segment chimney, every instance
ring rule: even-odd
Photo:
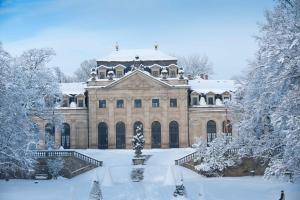
[[[155,50],[158,50],[158,44],[156,42],[154,46]]]
[[[203,79],[204,79],[204,74],[200,74],[200,78]]]
[[[208,75],[206,74],[205,76],[205,80],[208,80]]]

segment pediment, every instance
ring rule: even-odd
[[[123,77],[115,82],[114,82],[109,85],[105,87],[108,88],[113,89],[117,89],[124,90],[122,89],[135,90],[143,90],[158,89],[167,88],[171,87],[167,84],[148,75],[141,71],[137,70],[133,72],[133,73]]]

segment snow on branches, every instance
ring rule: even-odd
[[[142,153],[143,152],[141,152],[144,147],[144,143],[145,143],[143,132],[142,125],[136,127],[136,133],[133,137],[132,142],[133,146],[133,150],[135,150],[135,157],[140,157]]]
[[[48,110],[54,108],[60,95],[58,85],[52,75],[52,71],[45,67],[47,63],[54,54],[53,50],[47,49],[34,49],[24,52],[20,57],[13,57],[0,46],[0,127],[1,131],[0,138],[0,176],[7,176],[19,171],[27,171],[32,168],[34,161],[31,156],[29,150],[35,148],[38,139],[39,129],[34,122],[35,117],[46,119],[53,118],[54,114]],[[47,103],[46,98],[52,99]]]

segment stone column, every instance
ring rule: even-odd
[[[70,129],[71,129],[70,132],[70,148],[74,149],[75,148],[77,147],[76,139],[77,137],[76,120],[71,120]]]
[[[39,139],[37,148],[40,149],[45,149],[45,125],[44,121],[39,124],[40,129],[39,134]]]
[[[169,105],[169,98],[170,97],[166,96],[162,98],[161,107],[162,105],[162,119],[160,123],[161,123],[161,147],[164,148],[169,148],[169,138],[168,123]]]
[[[132,141],[131,143],[133,136],[133,130],[132,113],[132,99],[131,97],[127,97],[126,106],[126,115],[125,134],[126,149],[132,149]]]
[[[98,147],[98,134],[97,125],[98,127],[96,116],[96,110],[98,105],[97,101],[96,94],[93,94],[92,91],[89,91],[89,109],[88,107],[89,122],[88,127],[89,125],[89,148],[93,148],[97,149]]]
[[[145,97],[143,100],[142,105],[144,108],[144,114],[145,116],[143,126],[144,135],[145,143],[144,147],[147,148],[151,148],[151,127],[150,116],[151,99],[150,97]]]
[[[108,115],[109,119],[108,124],[108,148],[113,149],[117,148],[116,147],[116,135],[115,126],[114,111],[115,103],[116,99],[112,97],[109,98],[108,107]]]

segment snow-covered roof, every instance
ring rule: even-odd
[[[98,59],[98,61],[105,61],[109,62],[114,61],[132,61],[136,59],[136,56],[140,57],[139,58],[139,60],[143,60],[143,61],[147,60],[147,61],[166,60],[177,60],[177,58],[170,56],[164,53],[159,50],[151,49],[121,49],[117,51],[114,51],[110,54],[109,55],[102,58]]]
[[[63,94],[76,94],[76,95],[80,94],[84,94],[85,90],[86,85],[87,87],[86,83],[80,82],[74,82],[70,83],[60,83],[60,90],[61,90]]]
[[[189,80],[188,84],[192,88],[190,89],[199,93],[207,93],[212,92],[216,94],[221,94],[227,91],[228,92],[234,91],[236,87],[235,81],[233,80],[207,80],[199,78],[194,80]]]

